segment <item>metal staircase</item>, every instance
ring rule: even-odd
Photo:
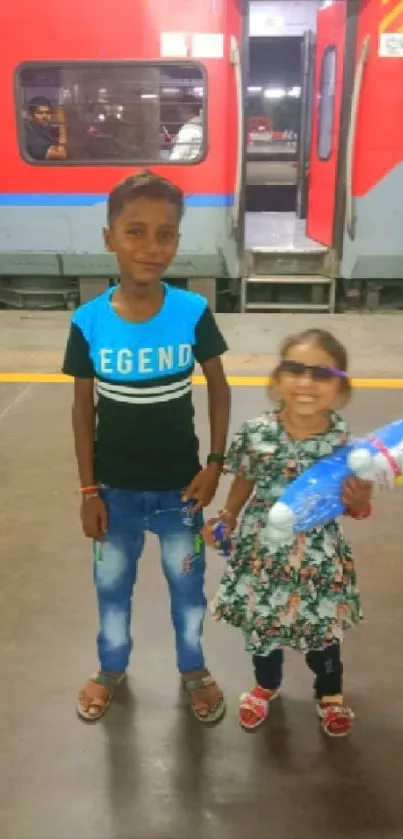
[[[286,249],[258,246],[247,249],[247,276],[243,278],[241,288],[241,312],[287,311],[328,312],[335,312],[336,280],[328,275],[328,249],[319,247],[315,250],[298,249],[294,247]]]

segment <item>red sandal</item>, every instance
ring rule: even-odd
[[[264,689],[257,685],[249,692],[245,693],[240,697],[239,718],[240,725],[245,729],[250,731],[256,729],[266,721],[269,711],[270,702],[279,695],[279,690],[272,690]],[[252,714],[256,719],[251,719]]]
[[[349,707],[342,704],[326,702],[317,704],[317,711],[321,721],[321,726],[324,733],[331,737],[343,737],[349,734],[353,726],[354,718],[354,713]]]

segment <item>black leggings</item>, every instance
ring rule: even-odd
[[[343,667],[340,656],[340,647],[338,643],[321,650],[314,650],[307,653],[306,660],[308,667],[315,675],[314,689],[316,699],[320,700],[323,696],[334,696],[342,693],[343,687],[342,681]],[[257,684],[264,689],[275,690],[281,686],[283,671],[283,649],[277,649],[267,656],[253,656],[253,662]]]

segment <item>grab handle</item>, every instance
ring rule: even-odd
[[[242,79],[241,57],[239,43],[235,37],[231,35],[230,48],[230,61],[234,67],[236,88],[237,114],[237,150],[236,171],[234,187],[234,197],[232,209],[232,233],[236,234],[239,228],[243,166],[244,142],[244,103]]]
[[[356,133],[359,109],[364,73],[364,69],[369,57],[370,37],[368,34],[362,43],[359,57],[356,68],[351,102],[350,119],[347,143],[346,166],[346,228],[350,239],[354,240],[356,232],[356,219],[355,198],[353,195],[353,177]]]

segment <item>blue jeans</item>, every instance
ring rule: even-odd
[[[156,534],[160,540],[162,568],[168,584],[171,603],[171,614],[176,640],[177,665],[180,672],[184,674],[203,669],[205,665],[201,642],[206,603],[204,591],[205,559],[204,545],[198,537],[203,523],[202,513],[187,514],[179,491],[136,491],[104,489],[102,493],[108,510],[108,530],[104,543],[94,543],[94,580],[97,593],[100,621],[100,631],[98,637],[98,653],[102,672],[121,673],[127,669],[133,642],[130,633],[133,591],[137,575],[138,562],[143,551],[146,531]]]

